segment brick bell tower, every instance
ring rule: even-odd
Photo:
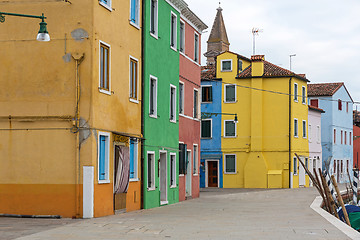
[[[223,18],[222,11],[223,10],[219,5],[219,8],[217,8],[217,12],[212,28],[209,38],[207,42],[207,52],[203,54],[207,59],[207,65],[214,65],[215,63],[215,57],[221,53],[225,51],[229,50],[229,46],[230,44],[228,40],[227,34]]]

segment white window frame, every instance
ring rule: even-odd
[[[306,127],[307,125],[306,120],[302,120],[302,136],[305,140],[307,137],[307,131]],[[305,125],[305,130],[304,128]]]
[[[150,75],[149,80],[149,116],[153,118],[157,118],[157,96],[158,88],[157,90],[158,84],[158,78],[152,75]],[[151,107],[151,103],[150,105],[151,99],[150,101],[151,93],[150,95],[151,89],[151,81],[152,79],[155,80],[156,83],[155,88],[155,94],[154,92],[155,97],[153,98],[155,98],[154,105],[154,113],[152,114],[150,113]]]
[[[208,87],[210,87],[212,92],[213,88],[212,90],[212,85],[201,85],[201,103],[210,103],[214,101],[203,102],[202,99],[202,91],[203,93],[202,89]]]
[[[110,183],[110,142],[110,133],[106,132],[99,132],[98,135],[98,150],[97,162],[98,170],[97,168],[98,174],[98,182],[99,184],[103,184]],[[105,180],[100,180],[100,157],[100,136],[105,136],[107,140],[105,146]]]
[[[208,139],[212,139],[212,118],[206,118],[208,119],[203,119],[200,121],[208,121],[209,119],[210,123],[210,136],[209,138],[207,137],[202,137],[202,127],[200,127],[200,135],[201,139]]]
[[[139,60],[137,58],[133,57],[130,54],[129,59],[129,99],[130,101],[135,103],[139,103],[138,98],[139,100]],[[132,72],[131,74],[130,68],[131,60],[136,61],[137,65],[137,71],[136,88],[136,100],[135,98],[131,98],[130,93],[131,95],[130,91],[131,81],[132,81],[131,76]]]
[[[306,90],[305,86],[302,86],[302,104],[306,104]]]
[[[237,174],[237,158],[236,154],[224,154],[224,174]],[[235,172],[227,172],[226,169],[226,156],[235,156]]]
[[[236,84],[225,84],[224,87],[224,103],[236,103],[237,101],[237,91]],[[226,101],[226,96],[227,98],[226,93],[226,87],[228,86],[234,86],[235,96],[235,100],[233,101]]]
[[[155,156],[155,151],[147,151],[147,156],[146,154],[147,158],[146,159],[147,169],[149,168],[148,163],[149,162],[148,159],[149,155],[152,155],[153,157],[153,159],[152,166],[149,166],[153,169],[151,169],[152,175],[152,185],[150,186],[148,186],[148,180],[149,176],[148,175],[146,181],[147,186],[147,190],[150,191],[154,191],[156,187],[155,182],[155,165],[156,159],[155,161],[156,154]],[[147,171],[148,173],[148,170]]]
[[[297,157],[293,157],[293,167],[292,165],[293,169],[292,167],[293,173],[293,175],[298,175],[298,164]],[[295,163],[296,161],[296,165],[295,167]],[[297,172],[294,171],[295,169],[296,171]]]
[[[185,43],[186,37],[185,38],[186,30],[186,26],[185,22],[181,19],[180,20],[180,25],[183,24],[184,26],[182,40],[183,46],[181,46],[181,41],[180,39],[179,48],[179,52],[184,55],[185,55],[185,51],[186,41]],[[181,28],[179,28],[180,37],[179,35],[180,38],[181,36]],[[182,52],[181,49],[181,48],[183,48]]]
[[[199,55],[200,49],[200,35],[196,32],[194,32],[194,62],[199,63],[200,63],[200,53]],[[198,40],[197,42],[197,46],[196,45],[196,41],[195,43],[196,35]],[[197,47],[197,51],[196,52],[196,47]]]
[[[175,188],[177,187],[177,183],[176,179],[177,181],[176,177],[177,179],[176,168],[176,153],[171,153],[170,151],[170,169],[171,167],[171,161],[173,161],[172,157],[174,157],[174,161],[173,168],[169,170],[172,171],[172,175],[174,176],[174,184],[171,184],[171,174],[170,177],[170,188]]]
[[[298,84],[296,83],[294,83],[294,100],[296,102],[298,102]],[[296,88],[295,87],[296,85]],[[295,90],[296,89],[296,92]]]
[[[297,138],[298,138],[299,133],[298,120],[297,118],[294,118],[294,137]],[[296,120],[296,125],[295,123]],[[296,133],[295,131],[296,128]]]
[[[150,20],[150,35],[156,39],[158,39],[158,1],[160,0],[155,0],[156,4],[155,5],[155,10],[154,10],[156,14],[154,17],[154,33],[151,32],[151,17],[152,19],[151,10],[151,6],[152,0],[150,0],[150,9],[149,7],[150,14],[149,12]]]
[[[195,107],[195,102],[193,102],[193,118],[198,119],[200,118],[201,108],[199,103],[200,101],[199,99],[200,97],[198,89],[194,88],[193,91],[193,93],[197,92],[196,93],[197,97],[197,101],[196,105],[197,109],[197,113],[195,117],[195,110],[194,105]],[[195,100],[194,97],[194,95],[193,96],[193,101]]]
[[[106,94],[111,96],[111,48],[110,44],[107,43],[101,40],[99,40],[99,87],[98,85],[99,92]],[[101,87],[101,65],[100,61],[101,57],[101,45],[104,45],[108,47],[109,51],[109,60],[108,64],[109,72],[109,90],[103,89]]]
[[[178,16],[172,11],[171,10],[170,19],[170,48],[175,51],[177,52],[177,18]],[[176,28],[172,29],[172,19],[173,15],[175,18],[175,27]],[[171,38],[174,37],[174,46],[171,46]],[[174,36],[171,35],[173,34]]]
[[[222,60],[221,61],[221,72],[232,72],[233,70],[233,63],[232,59],[224,59]],[[223,62],[228,62],[226,61],[230,61],[231,65],[231,69],[229,70],[224,70],[223,67]]]
[[[198,144],[193,144],[193,174],[194,176],[198,176],[199,170],[199,164],[198,157],[199,151]]]
[[[317,143],[320,143],[321,132],[320,129],[320,125],[317,125],[317,131],[316,129],[317,133],[316,132],[317,135]]]
[[[185,95],[185,86],[184,82],[180,81],[179,81],[179,114],[184,116],[185,114],[185,99],[184,101]],[[182,107],[182,111],[180,111],[181,110],[180,105],[180,96],[182,96],[182,100],[181,102],[183,109]],[[183,87],[182,88],[182,94],[180,91],[180,83]]]
[[[138,139],[134,138],[133,141],[134,139],[134,178],[130,178],[130,182],[137,181],[139,181],[138,170],[138,150],[139,152],[138,147]]]
[[[112,11],[112,0],[108,0],[108,2],[110,3],[106,4],[100,0],[99,0],[99,4],[110,11]]]
[[[224,138],[236,138],[237,134],[237,124],[233,121],[235,120],[224,120],[224,135],[223,133]],[[233,122],[235,126],[235,135],[233,136],[226,136],[226,122]]]
[[[176,101],[177,97],[176,86],[171,84],[170,85],[170,92],[169,107],[170,105],[169,112],[169,116],[170,122],[176,123],[177,119],[176,104],[177,106]],[[174,90],[174,99],[173,106],[171,106],[171,92],[173,88]],[[171,116],[171,108],[173,108],[174,115],[172,120]]]
[[[130,5],[129,10],[130,8],[130,15],[129,13],[130,18],[129,19],[129,23],[133,26],[138,29],[140,29],[140,0],[135,0],[136,2],[137,10],[136,8],[137,14],[136,22],[135,23],[131,21],[131,5],[132,7],[131,2],[133,0],[130,0]]]

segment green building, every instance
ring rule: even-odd
[[[186,7],[186,3],[181,0],[149,0],[144,2],[143,21],[143,65],[143,133],[144,137],[143,146],[143,208],[147,209],[163,205],[175,203],[179,201],[178,174],[179,139],[178,106],[179,66],[179,53],[178,49],[179,43],[180,9]]]

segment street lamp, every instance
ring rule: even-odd
[[[201,119],[205,119],[208,118],[212,116],[223,115],[233,115],[234,117],[234,123],[238,123],[238,122],[237,114],[235,113],[218,113],[206,112],[202,112],[201,115]]]
[[[36,40],[39,41],[45,42],[50,41],[50,37],[48,32],[47,29],[47,24],[45,21],[46,18],[43,12],[41,16],[31,15],[20,14],[14,13],[0,12],[0,23],[6,22],[5,21],[5,15],[12,16],[24,17],[31,18],[37,18],[42,19],[42,22],[39,23],[40,27]]]

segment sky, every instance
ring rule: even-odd
[[[292,71],[299,74],[305,74],[312,83],[335,82],[344,82],[354,101],[360,102],[360,0],[311,0],[253,0],[249,1],[241,0],[222,0],[221,5],[231,51],[250,58],[253,51],[253,36],[251,30],[255,27],[262,30],[256,38],[256,54],[264,55],[266,60],[289,70],[290,60],[289,54],[296,54],[292,59]],[[209,28],[202,34],[202,53],[206,52],[208,38],[219,4],[219,0],[185,0],[189,7]],[[202,56],[202,64],[206,65],[206,59]],[[357,106],[360,111],[360,105]]]

